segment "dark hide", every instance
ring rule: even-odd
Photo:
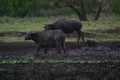
[[[65,35],[63,31],[59,30],[48,30],[40,32],[29,33],[26,35],[25,40],[32,40],[36,43],[39,44],[38,50],[36,52],[37,54],[40,48],[44,48],[46,53],[47,53],[47,47],[55,47],[56,48],[58,52],[62,52],[60,50],[62,49],[65,54],[64,44],[65,40]]]
[[[75,19],[60,19],[58,20],[52,24],[47,24],[44,26],[45,30],[51,30],[60,29],[61,30],[65,33],[74,33],[72,32],[76,31],[78,35],[78,41],[77,39],[78,43],[81,36],[84,43],[85,42],[83,34],[82,30],[81,32],[82,25],[80,21]]]

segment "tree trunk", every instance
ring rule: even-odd
[[[99,6],[98,10],[95,16],[95,19],[93,20],[98,20],[99,19],[102,8],[102,1]]]
[[[79,18],[79,20],[83,21],[87,21],[86,11],[85,13],[85,11],[81,11],[80,13],[79,9],[76,8],[72,5],[68,5],[70,4],[66,5],[73,10],[74,11],[75,11]]]
[[[79,16],[81,16],[81,20],[82,19],[85,21],[87,21],[86,9],[85,8],[84,1],[82,0],[80,0],[81,12],[83,13]]]

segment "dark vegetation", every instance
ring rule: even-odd
[[[107,16],[109,16],[109,14],[114,13],[119,15],[120,13],[120,1],[118,0],[89,0],[91,1],[85,0],[63,0],[65,1],[61,0],[14,0],[16,1],[12,0],[0,0],[0,16],[4,16],[21,17],[30,16],[34,17],[38,16],[42,16],[46,17],[47,16],[52,16],[50,15],[54,16],[57,15],[55,16],[62,15],[70,15],[74,13],[74,12],[78,15],[79,19],[84,21],[88,20],[88,16],[86,15],[91,14],[95,14],[94,19],[97,20],[99,19],[101,13],[103,13]]]

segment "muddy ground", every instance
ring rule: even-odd
[[[48,49],[48,53],[46,54],[44,53],[44,49],[41,49],[37,55],[37,57],[35,58],[42,59],[55,59],[59,60],[60,58],[60,60],[67,59],[76,59],[89,60],[93,60],[110,59],[119,59],[120,61],[120,42],[101,42],[100,45],[91,47],[89,47],[83,43],[79,42],[81,43],[73,42],[67,42],[66,45],[66,51],[68,52],[64,53],[56,53],[56,49],[54,48],[50,48]],[[6,60],[10,59],[19,60],[25,59],[26,57],[33,56],[35,53],[37,49],[37,47],[39,46],[34,43],[0,43],[0,60]]]
[[[118,63],[98,63],[94,64],[84,63],[85,64],[76,63],[72,64],[68,63],[64,64],[66,63],[50,63],[34,64],[24,64],[21,63],[17,64],[0,64],[0,80],[120,80],[120,66],[119,68],[120,64]]]
[[[120,80],[120,64],[119,62],[115,63],[114,62],[98,63],[86,63],[88,62],[81,64],[83,63],[63,63],[65,62],[57,63],[49,63],[45,62],[47,63],[20,63],[12,64],[8,63],[0,64],[0,80]],[[68,59],[73,60],[110,60],[120,60],[120,42],[100,42],[100,45],[91,47],[86,46],[85,44],[80,42],[81,43],[71,42],[67,42],[66,45],[66,53],[56,53],[56,50],[52,48],[49,48],[47,54],[45,54],[43,49],[40,50],[36,57],[37,59],[58,60],[64,60]],[[23,60],[27,58],[28,57],[33,56],[38,46],[36,44],[32,43],[0,43],[0,60]]]

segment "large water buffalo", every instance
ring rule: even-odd
[[[60,54],[61,50],[60,52],[61,48],[65,54],[64,44],[65,40],[65,35],[63,31],[59,30],[46,30],[48,31],[34,32],[28,33],[25,38],[25,40],[32,40],[40,46],[38,48],[36,52],[37,54],[40,48],[44,48],[46,53],[47,53],[47,48],[50,47],[56,47],[58,53],[59,52]]]
[[[58,20],[52,24],[45,24],[44,28],[46,29],[44,30],[51,30],[60,29],[65,33],[74,33],[72,32],[76,31],[78,35],[78,40],[77,41],[78,43],[81,36],[83,41],[85,44],[84,35],[83,37],[83,32],[81,31],[82,25],[80,21],[75,19],[60,19]]]

